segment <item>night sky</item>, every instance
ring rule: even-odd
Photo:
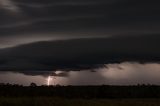
[[[107,69],[107,64],[118,64],[120,65],[124,62],[135,63],[143,66],[147,64],[159,64],[160,58],[160,29],[160,4],[158,0],[0,0],[0,71],[20,71],[24,70],[45,71],[64,70],[63,71],[77,70],[75,71],[82,70],[105,68]]]

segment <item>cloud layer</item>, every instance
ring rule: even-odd
[[[117,34],[136,33],[142,34],[143,33],[155,33],[159,34],[160,20],[159,9],[160,11],[159,1],[155,0],[149,1],[151,0],[90,0],[44,0],[0,0],[0,39],[1,41],[5,40],[7,43],[0,43],[0,48],[9,46],[13,46],[23,44],[20,39],[15,44],[14,39],[21,37],[22,41],[29,43],[31,41],[28,39],[24,41],[25,38],[30,38],[31,37],[35,39],[41,38],[50,37],[51,40],[58,36],[60,38],[68,38],[73,37],[75,38],[91,36],[97,37],[104,36],[108,37],[109,36],[116,36]],[[8,45],[8,41],[10,44]]]
[[[101,67],[104,65],[102,64],[114,63],[127,61],[150,62],[159,62],[160,56],[160,50],[158,46],[156,45],[160,45],[159,40],[160,40],[160,36],[158,35],[140,35],[120,36],[119,34],[119,37],[99,38],[94,38],[74,39],[68,40],[50,41],[40,42],[23,45],[20,46],[3,49],[0,50],[0,69],[3,70],[47,70],[66,69],[64,70],[71,69],[83,69]]]
[[[42,71],[44,72],[27,71],[19,73],[9,72],[1,72],[0,75],[0,83],[6,83],[17,84],[30,85],[31,82],[34,82],[39,85],[45,84],[46,86],[47,82],[47,81],[49,74],[52,79],[50,82],[51,85],[59,84],[62,85],[100,85],[104,84],[109,85],[128,85],[147,84],[154,84],[159,85],[160,76],[159,78],[160,72],[160,64],[155,63],[151,63],[141,64],[134,62],[123,62],[125,63],[107,64],[106,67],[108,68],[101,68],[93,70],[96,72],[92,72],[89,70],[77,71],[73,71],[65,72],[67,71],[46,72]]]
[[[160,26],[159,1],[155,0],[107,0],[37,0],[0,0],[0,63],[0,70],[36,70],[77,69],[95,68],[103,66],[103,64],[113,63],[127,61],[150,62],[159,62],[160,54],[160,49],[158,48],[160,37],[159,38],[160,32],[159,30]]]

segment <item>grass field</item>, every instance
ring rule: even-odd
[[[15,98],[1,97],[0,100],[0,106],[160,106],[160,99],[89,99],[91,100],[83,99],[68,99],[56,98],[42,97],[38,97],[28,98],[30,97]]]

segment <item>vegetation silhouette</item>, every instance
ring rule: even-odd
[[[0,97],[43,97],[41,96],[50,97],[54,97],[73,98],[85,98],[89,99],[98,98],[137,98],[160,98],[160,86],[154,85],[146,85],[144,84],[140,85],[140,84],[132,86],[116,86],[110,85],[92,86],[70,86],[72,85],[66,86],[62,86],[58,85],[54,86],[48,86],[46,85],[38,86],[34,83],[31,83],[30,86],[26,86],[14,84],[5,84],[1,83],[0,86]]]

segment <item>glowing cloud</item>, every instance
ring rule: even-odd
[[[8,10],[12,12],[20,12],[19,8],[10,0],[0,0],[0,7],[3,9]]]

